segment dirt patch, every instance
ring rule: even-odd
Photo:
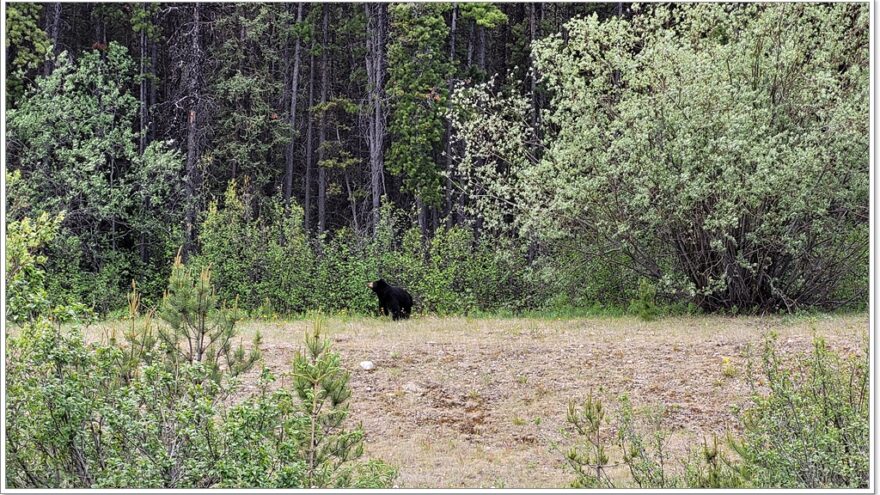
[[[831,348],[846,353],[863,350],[868,336],[868,315],[798,318],[670,318],[648,323],[628,318],[561,320],[517,319],[418,318],[401,323],[375,319],[326,321],[326,329],[352,375],[351,421],[365,427],[367,456],[380,457],[400,467],[400,487],[565,487],[572,479],[554,445],[567,444],[562,434],[568,402],[593,394],[603,398],[613,417],[616,398],[626,392],[636,409],[663,405],[666,411],[664,423],[673,433],[668,447],[683,456],[688,445],[696,446],[703,438],[738,428],[733,409],[747,401],[750,390],[744,378],[746,355],[758,349],[766,332],[776,330],[781,353],[792,355],[809,350],[814,336],[823,336]],[[245,322],[241,326],[244,343],[258,330],[263,336],[262,352],[266,363],[279,376],[288,370],[294,354],[312,323],[307,321]],[[256,371],[246,377],[242,395],[252,392]],[[365,359],[375,362],[375,370],[363,371],[357,364]],[[733,372],[723,372],[725,358]]]

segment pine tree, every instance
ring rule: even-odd
[[[200,362],[205,363],[213,379],[218,380],[224,375],[233,377],[251,368],[260,356],[259,346],[261,339],[259,332],[255,335],[250,352],[246,352],[241,344],[233,349],[233,340],[237,335],[236,324],[240,318],[237,301],[230,307],[220,301],[211,282],[210,268],[202,268],[198,276],[182,263],[182,256],[179,251],[174,262],[168,288],[159,310],[159,316],[169,325],[170,329],[159,328],[159,336],[165,345],[170,357],[188,362]]]
[[[425,203],[438,205],[441,197],[441,177],[437,161],[445,129],[443,117],[448,96],[447,77],[449,70],[448,56],[445,47],[449,31],[443,14],[451,7],[447,4],[412,3],[395,5],[390,8],[391,40],[388,48],[389,70],[388,94],[392,105],[390,129],[392,143],[387,157],[388,169],[403,176],[405,187]]]
[[[359,458],[363,453],[364,432],[360,426],[352,430],[345,429],[343,425],[348,416],[351,391],[349,384],[350,374],[343,370],[339,354],[331,351],[329,340],[322,335],[322,323],[316,320],[313,333],[305,337],[305,349],[297,352],[293,361],[293,388],[301,403],[302,412],[308,417],[309,425],[302,446],[302,456],[307,462],[306,487],[323,487],[346,483],[347,474],[339,469],[346,462]]]

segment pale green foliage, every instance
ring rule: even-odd
[[[60,224],[64,217],[63,212],[52,216],[44,212],[35,218],[17,218],[22,207],[9,203],[8,195],[5,247],[6,317],[7,321],[21,322],[47,312],[51,304],[44,284],[45,274],[43,266],[47,260],[42,251],[47,243],[51,242],[56,235]],[[6,171],[6,189],[15,189],[20,182],[20,173]]]
[[[542,117],[548,129],[540,161],[528,155],[534,137],[527,124],[528,99],[512,93],[496,95],[485,85],[459,92],[456,126],[465,145],[461,169],[468,188],[483,196],[480,209],[498,225],[508,212],[521,219],[520,232],[540,234],[544,239],[578,238],[588,253],[624,253],[630,269],[660,282],[661,292],[692,297],[704,309],[739,308],[791,309],[804,304],[838,305],[834,288],[845,278],[863,277],[867,259],[868,157],[868,13],[866,5],[652,5],[631,18],[613,18],[600,22],[596,16],[569,21],[567,42],[557,34],[535,44],[532,56],[553,101]]]
[[[150,251],[169,257],[174,253],[168,246],[177,240],[180,210],[172,206],[179,184],[180,156],[158,141],[151,143],[142,155],[135,146],[139,138],[133,127],[138,113],[138,101],[128,88],[134,78],[134,64],[124,47],[112,42],[105,52],[94,50],[85,52],[73,63],[65,53],[60,54],[51,75],[38,79],[36,85],[7,116],[7,137],[8,167],[19,171],[26,186],[12,192],[24,206],[23,215],[34,217],[43,211],[55,214],[66,211],[57,240],[50,248],[54,255],[50,260],[53,292],[74,292],[72,299],[117,308],[123,305],[125,289],[135,274],[156,275],[140,265],[137,250],[129,246],[145,241]]]
[[[453,96],[453,112],[449,115],[457,132],[454,137],[463,145],[458,173],[470,196],[470,214],[482,216],[488,229],[499,231],[517,231],[529,229],[523,222],[527,217],[517,200],[525,186],[520,175],[536,161],[530,145],[536,142],[534,130],[529,125],[530,102],[525,98],[519,96],[517,88],[510,85],[504,85],[499,95],[490,91],[495,85],[494,79],[471,87],[458,87]],[[533,215],[529,222],[538,222],[538,215]]]
[[[27,79],[31,74],[46,58],[52,48],[47,34],[38,25],[43,6],[36,3],[20,2],[8,3],[6,10],[4,47],[8,58],[6,67],[7,101],[8,108],[14,107],[28,85]]]
[[[777,348],[775,334],[764,343],[760,370],[753,370],[750,362],[748,379],[754,390],[754,405],[741,414],[744,436],[733,441],[732,446],[743,459],[748,469],[744,472],[755,486],[791,488],[867,488],[869,479],[870,425],[869,419],[870,399],[868,354],[842,356],[830,350],[824,340],[816,339],[811,353],[787,362]],[[758,387],[759,380],[769,389],[769,394]]]
[[[7,216],[5,246],[6,311],[5,318],[7,322],[24,323],[46,315],[58,321],[63,321],[90,316],[90,311],[79,303],[64,304],[48,287],[45,267],[48,260],[46,254],[47,248],[57,236],[60,225],[64,219],[64,212],[51,215],[45,212],[30,212],[20,190],[25,186],[19,171],[6,171],[7,198],[6,211]],[[36,213],[35,218],[23,217],[25,213]]]
[[[45,273],[42,267],[46,260],[45,256],[38,252],[55,237],[59,225],[63,219],[63,214],[52,216],[45,212],[33,220],[27,218],[7,222],[5,251],[6,255],[5,275],[6,287],[6,318],[10,321],[20,321],[28,319],[47,310],[50,304],[47,292],[44,286]]]

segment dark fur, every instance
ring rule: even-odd
[[[385,315],[391,314],[393,320],[404,319],[409,318],[413,303],[412,297],[408,292],[401,288],[390,285],[382,279],[369,283],[368,287],[374,291],[379,299],[381,311]]]

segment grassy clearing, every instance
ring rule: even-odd
[[[352,377],[353,399],[351,409],[354,422],[362,422],[367,434],[366,455],[382,458],[400,467],[400,487],[565,487],[573,478],[552,446],[561,441],[568,400],[585,398],[591,390],[611,407],[619,394],[627,392],[637,410],[664,404],[667,410],[665,425],[672,430],[669,447],[676,455],[684,455],[688,444],[696,447],[703,437],[738,428],[732,410],[746,401],[749,393],[743,374],[746,356],[770,329],[778,333],[781,354],[809,351],[813,336],[823,336],[832,349],[845,354],[863,352],[868,336],[868,314],[812,315],[777,317],[667,317],[648,323],[632,317],[554,318],[420,317],[398,323],[376,318],[329,317],[325,326]],[[285,373],[311,324],[309,319],[266,321],[251,320],[240,323],[242,341],[246,345],[257,330],[264,336],[262,351],[266,366],[279,374]],[[87,328],[86,335],[95,340],[127,327],[124,321],[108,321]],[[253,392],[256,370],[246,376],[242,394]],[[357,364],[365,359],[376,363],[374,371],[362,371]]]

